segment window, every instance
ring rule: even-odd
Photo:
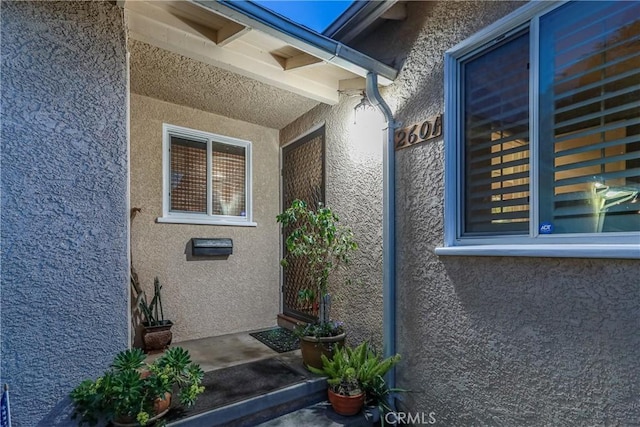
[[[439,253],[491,255],[508,254],[640,258],[640,2],[601,1],[597,2],[533,2],[447,52],[446,57],[446,243],[449,248],[440,248]]]
[[[253,226],[251,204],[251,142],[171,125],[163,124],[163,165],[164,171],[163,192],[163,216],[157,219],[160,222]]]

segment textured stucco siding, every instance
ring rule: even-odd
[[[132,224],[132,253],[134,265],[144,288],[151,293],[154,277],[158,277],[162,285],[163,302],[165,317],[174,321],[173,333],[175,342],[267,327],[275,324],[279,308],[279,264],[278,260],[279,232],[275,218],[279,209],[278,131],[132,93],[131,98],[131,206],[142,208]],[[185,127],[251,141],[253,156],[253,218],[258,227],[245,227],[157,223],[155,219],[162,216],[162,123]],[[233,254],[226,259],[190,259],[190,238],[217,238],[233,238]]]
[[[97,375],[107,367],[115,354],[128,346],[127,132],[126,45],[121,10],[107,2],[3,2],[1,6],[2,40],[1,215],[2,230],[1,313],[1,383],[9,383],[13,426],[35,426],[70,425],[68,392],[83,379]]]
[[[591,259],[484,257],[437,257],[433,248],[443,245],[444,145],[442,138],[397,152],[397,344],[403,359],[398,369],[398,386],[413,391],[404,396],[403,407],[412,412],[434,412],[438,425],[466,426],[471,425],[533,426],[636,425],[640,419],[640,352],[640,298],[638,261]],[[407,2],[409,21],[379,28],[363,50],[403,66],[397,81],[382,93],[394,110],[396,119],[410,125],[444,111],[444,51],[518,7],[516,2]],[[380,41],[389,40],[389,49]]]
[[[360,96],[343,95],[339,104],[333,107],[322,104],[280,131],[281,145],[290,142],[319,124],[325,123],[326,151],[326,203],[339,215],[340,223],[353,229],[359,248],[346,271],[338,271],[330,284],[330,292],[335,296],[330,317],[345,322],[348,332],[348,340],[352,345],[368,339],[380,348],[382,341],[382,149],[383,133],[364,128],[362,123],[358,126],[354,125],[353,108],[361,100]]]

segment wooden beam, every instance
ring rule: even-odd
[[[290,70],[317,64],[323,62],[321,59],[305,53],[302,53],[295,56],[286,59],[284,69],[286,70]]]
[[[339,81],[339,91],[343,92],[354,91],[364,91],[366,86],[366,79],[362,77],[357,77],[349,79],[344,79]]]
[[[282,65],[273,55],[245,42],[241,38],[231,45],[226,47],[216,45],[215,40],[196,32],[191,28],[180,26],[172,20],[173,25],[156,19],[152,14],[126,8],[125,13],[129,34],[131,38],[217,67],[249,77],[270,85],[296,93],[305,97],[332,105],[337,103],[339,99],[337,88],[338,84],[337,80],[333,80],[324,73],[320,72],[311,77],[295,73],[289,73],[284,70]]]
[[[216,44],[219,46],[223,46],[240,37],[250,31],[251,31],[251,28],[245,26],[234,22],[230,21],[217,31]]]
[[[201,25],[183,17],[179,17],[162,8],[146,2],[140,1],[126,1],[125,6],[126,10],[131,13],[135,13],[143,16],[150,20],[156,21],[174,29],[205,39],[209,41],[216,42],[219,33],[214,29]],[[163,3],[159,2],[160,6]]]

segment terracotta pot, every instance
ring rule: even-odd
[[[300,338],[300,345],[304,366],[311,366],[320,369],[322,368],[322,363],[321,356],[323,353],[326,357],[331,358],[334,350],[343,346],[346,338],[346,332],[337,336],[331,337],[320,337],[304,336]]]
[[[332,390],[328,389],[328,398],[335,412],[344,416],[351,416],[359,413],[364,405],[365,397],[365,392],[355,396],[346,396],[334,393]]]
[[[171,402],[171,393],[165,393],[165,399],[156,398],[154,402],[154,411],[155,415],[149,419],[148,424],[150,424],[162,417],[168,412]],[[119,427],[138,427],[139,423],[134,419],[136,418],[128,416],[123,417],[119,417],[111,422],[113,425]]]
[[[154,402],[154,413],[160,416],[164,415],[168,410],[170,406],[172,394],[168,392],[166,393],[165,394],[164,399],[157,398]]]
[[[164,325],[152,326],[148,326],[143,323],[143,328],[142,337],[144,345],[144,349],[146,353],[165,350],[171,344],[172,338],[172,333],[170,329],[174,324],[170,321],[165,321]]]

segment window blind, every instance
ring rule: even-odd
[[[212,144],[212,186],[213,190],[212,195],[212,207],[214,215],[246,216],[246,198],[245,191],[246,187],[245,174],[246,163],[245,148],[214,142]]]
[[[540,85],[542,93],[540,108],[541,122],[540,221],[554,224],[555,232],[573,233],[640,230],[639,204],[635,203],[640,187],[640,15],[640,4],[636,2],[598,2],[587,9],[573,2],[562,6],[541,19]]]
[[[199,142],[171,136],[170,156],[171,172],[170,211],[177,211],[207,213],[207,142]]]
[[[521,32],[461,63],[464,105],[463,117],[464,163],[464,210],[465,214],[463,234],[520,234],[528,232],[529,211],[529,32]]]

